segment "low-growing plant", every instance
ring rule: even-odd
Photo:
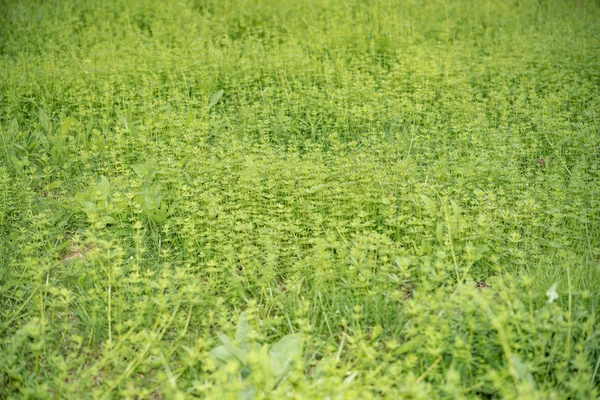
[[[256,383],[261,380],[260,390],[268,393],[277,387],[288,375],[294,363],[298,361],[302,355],[303,339],[298,335],[286,335],[271,346],[265,344],[261,345],[252,339],[252,330],[247,312],[240,313],[236,329],[234,342],[223,333],[218,335],[222,345],[214,348],[210,353],[220,364],[222,368],[226,369],[232,365],[240,371],[233,375],[232,379],[249,380],[255,383],[246,386],[240,394],[241,398],[255,398],[257,391]],[[261,376],[257,380],[256,375]]]
[[[155,164],[152,160],[148,160],[143,164],[136,164],[131,167],[142,181],[141,185],[137,190],[134,199],[135,203],[142,209],[149,221],[159,224],[165,222],[169,214],[169,207],[165,197],[164,190],[158,181],[156,183],[155,178],[157,173]]]
[[[600,9],[594,0],[524,0],[508,2],[438,1],[229,0],[33,2],[3,0],[0,9],[0,398],[388,398],[587,399],[600,397],[600,205],[600,147],[599,122]]]
[[[102,176],[99,182],[90,186],[86,191],[76,193],[74,197],[77,203],[78,208],[85,213],[90,223],[96,227],[101,228],[108,224],[115,224],[119,218],[119,214],[122,214],[127,209],[127,202],[125,198],[121,198],[115,197],[111,190],[111,184],[105,176]]]

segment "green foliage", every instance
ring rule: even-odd
[[[1,0],[0,15],[0,398],[528,398],[587,399],[600,397],[600,185],[600,8],[594,0],[446,1],[230,0],[41,2]]]
[[[160,184],[154,180],[157,173],[156,169],[156,165],[153,160],[148,160],[143,164],[137,164],[132,166],[133,170],[142,181],[142,185],[138,188],[137,193],[134,199],[136,204],[144,213],[150,222],[161,223],[165,222],[168,216],[168,207],[164,192]]]
[[[115,217],[120,213],[126,209],[126,203],[122,200],[117,202],[111,194],[111,186],[107,178],[102,176],[98,183],[90,186],[87,191],[76,193],[74,197],[80,210],[84,212],[87,216],[89,221],[96,226],[101,228],[108,224],[112,224],[116,223]]]
[[[297,335],[286,335],[280,339],[269,349],[267,345],[261,346],[257,343],[252,341],[251,336],[252,332],[250,326],[247,313],[243,312],[239,317],[235,335],[235,345],[225,334],[219,334],[222,345],[211,350],[210,354],[224,366],[233,363],[233,368],[237,368],[241,379],[243,380],[253,374],[257,374],[256,368],[260,368],[264,381],[262,386],[267,393],[272,390],[283,381],[289,373],[295,360],[299,359],[302,354],[303,339]],[[243,390],[241,397],[254,397],[257,391],[255,385],[250,385]]]

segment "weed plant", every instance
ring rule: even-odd
[[[0,1],[0,398],[388,398],[591,399],[600,397],[600,3],[590,0],[406,0],[336,1],[332,0]]]

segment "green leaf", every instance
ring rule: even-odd
[[[10,125],[9,130],[13,135],[15,135],[19,133],[19,123],[16,118],[13,118],[11,121]]]
[[[51,122],[47,116],[45,112],[43,112],[40,108],[39,113],[39,120],[42,127],[46,132],[46,133],[50,133],[52,126]]]
[[[241,180],[246,181],[251,181],[258,178],[259,176],[259,171],[257,166],[253,160],[249,157],[246,157],[245,168],[242,172],[240,176]]]
[[[52,182],[45,186],[44,190],[49,191],[53,190],[60,187],[61,186],[61,182],[59,181],[54,181],[56,182]]]
[[[27,152],[29,153],[32,153],[40,144],[40,142],[38,141],[34,141],[36,142],[32,142],[27,148]]]
[[[22,167],[22,162],[16,157],[12,155],[11,154],[10,159],[11,161],[15,167],[20,168]]]
[[[256,398],[256,388],[253,384],[249,386],[244,388],[239,392],[240,399],[243,400],[252,400]]]
[[[224,92],[225,91],[221,90],[216,93],[213,96],[210,102],[207,107],[207,110],[209,110],[216,105],[219,100],[220,100],[224,93]]]
[[[400,354],[405,353],[410,351],[416,347],[421,345],[422,344],[424,340],[421,338],[416,338],[403,343],[396,351],[395,349],[396,354]]]
[[[443,244],[443,238],[444,228],[444,224],[441,222],[439,222],[436,227],[436,233],[435,231],[436,237],[436,238],[439,244]]]
[[[12,143],[13,146],[18,149],[24,152],[28,151],[22,146],[16,143]]]
[[[102,176],[100,181],[96,186],[96,190],[100,192],[102,195],[105,201],[107,200],[110,195],[110,184],[108,180],[105,176]]]
[[[92,118],[90,118],[86,124],[86,130],[88,133],[92,131],[94,124],[94,119]]]
[[[475,247],[475,261],[477,261],[481,259],[485,253],[489,251],[489,247],[488,247],[484,245],[480,245]]]
[[[85,192],[76,192],[74,196],[75,200],[76,200],[81,204],[82,204],[90,199],[87,193]]]
[[[167,207],[165,203],[163,203],[163,205],[152,214],[151,219],[155,222],[160,224],[161,223],[165,222],[168,216],[168,211]]]
[[[132,168],[137,176],[145,180],[149,183],[153,180],[156,174],[156,165],[153,159],[148,159],[145,163],[132,165]]]
[[[427,211],[431,214],[435,214],[436,208],[436,202],[427,196],[422,194],[420,196],[424,204]]]
[[[186,120],[188,126],[189,125],[193,122],[195,118],[194,113],[190,110],[189,112],[188,110],[187,121]]]
[[[210,355],[214,358],[221,362],[226,363],[230,361],[236,357],[229,351],[227,349],[224,345],[222,345],[215,348],[210,351]]]
[[[241,362],[246,364],[248,357],[248,353],[233,344],[229,337],[221,333],[218,336],[226,350]]]
[[[462,213],[461,209],[460,208],[457,204],[457,203],[452,200],[450,201],[452,206],[453,210],[454,217],[458,219]]]
[[[138,176],[138,177],[143,178],[147,174],[145,164],[136,164],[131,166],[134,171]]]
[[[115,224],[117,222],[113,217],[109,216],[103,216],[102,218],[102,222],[105,224]]]
[[[76,126],[78,122],[74,117],[70,116],[68,116],[62,120],[61,125],[60,131],[62,135],[67,135],[71,127]]]
[[[239,317],[238,322],[236,327],[235,340],[236,344],[243,349],[250,352],[251,344],[249,338],[251,331],[251,329],[248,318],[248,314],[246,312],[242,312]]]
[[[193,181],[192,177],[188,173],[184,171],[183,174],[184,178],[186,182],[189,186],[193,186]]]
[[[275,377],[272,371],[272,363],[271,359],[268,354],[269,350],[268,346],[266,344],[262,346],[256,345],[255,352],[253,355],[256,362],[256,366],[254,367],[254,371],[258,372],[260,371],[261,375],[264,377],[265,387],[271,389],[275,386]]]
[[[287,335],[282,338],[270,349],[269,354],[271,360],[272,372],[276,377],[280,378],[288,371],[291,366],[292,361],[296,358],[301,356],[303,344],[302,338],[298,335]]]
[[[535,384],[533,377],[527,366],[521,359],[517,354],[511,354],[511,360],[519,378],[523,382],[525,382],[531,385]]]
[[[373,331],[371,335],[371,341],[373,341],[377,339],[381,334],[383,332],[383,328],[382,326],[378,324],[373,329]]]
[[[132,131],[134,130],[133,111],[133,107],[131,106],[127,109],[125,119],[125,124],[126,128]]]

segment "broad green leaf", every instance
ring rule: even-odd
[[[434,214],[436,210],[436,202],[427,196],[422,194],[420,196],[424,204],[426,209],[430,214]]]
[[[248,314],[246,312],[242,312],[239,317],[238,322],[236,327],[235,340],[236,344],[244,350],[249,351],[252,344],[249,342],[249,338],[251,331],[251,329],[248,318]]]
[[[97,207],[95,203],[90,201],[85,201],[81,203],[81,204],[83,211],[89,216],[97,214]]]
[[[102,176],[100,181],[96,186],[96,190],[98,190],[103,196],[106,201],[110,195],[110,184],[108,180],[105,176]]]
[[[395,350],[396,354],[400,354],[405,353],[410,351],[416,347],[421,345],[422,344],[424,340],[421,338],[416,338],[403,343],[399,348]]]
[[[245,164],[245,168],[242,172],[240,178],[244,181],[250,181],[259,177],[259,172],[258,168],[253,160],[249,157],[247,157],[246,160]]]
[[[61,125],[60,131],[62,135],[67,135],[71,127],[76,126],[78,121],[73,117],[72,116],[68,116],[62,120]]]
[[[192,177],[188,173],[184,171],[183,174],[185,180],[188,185],[193,186],[193,181]]]
[[[383,327],[380,325],[376,325],[373,329],[372,335],[371,336],[371,340],[373,341],[375,340],[380,336],[383,331]]]
[[[129,130],[133,129],[134,124],[133,117],[133,109],[131,106],[127,109],[126,114],[126,120],[125,122],[126,128],[131,129]]]
[[[145,163],[132,165],[132,168],[138,177],[145,179],[148,183],[152,181],[156,174],[156,164],[153,159],[148,159]]]
[[[533,385],[535,384],[533,377],[527,366],[521,359],[517,354],[511,354],[511,360],[519,378],[523,382]]]
[[[25,152],[27,151],[24,147],[16,143],[12,143],[12,145],[16,148]]]
[[[82,204],[90,199],[87,193],[85,192],[77,192],[74,196],[75,200],[76,200],[81,204]]]
[[[46,132],[46,133],[50,133],[51,129],[52,129],[52,125],[50,121],[45,112],[43,112],[40,108],[39,113],[39,120],[42,127]]]
[[[257,361],[257,366],[261,372],[264,377],[265,383],[265,387],[269,389],[273,389],[275,382],[275,378],[272,372],[272,363],[268,353],[269,351],[268,345],[264,345],[259,347],[257,344],[254,355]]]
[[[144,197],[144,207],[146,211],[152,211],[158,208],[159,206],[151,192],[146,192],[145,196]]]
[[[136,165],[132,165],[132,168],[137,175],[141,178],[144,178],[147,173],[145,164],[134,164]]]
[[[215,348],[210,351],[210,355],[214,358],[221,362],[226,363],[235,358],[235,356],[230,352],[227,349],[224,345],[222,345]]]
[[[291,362],[296,358],[301,356],[303,344],[302,338],[298,335],[287,335],[282,338],[270,349],[269,354],[271,359],[272,371],[276,377],[281,377],[288,369],[291,365]]]
[[[16,118],[13,118],[11,121],[9,131],[14,135],[18,134],[19,132],[19,123]]]
[[[44,190],[50,191],[60,187],[61,183],[60,181],[54,181],[56,182],[52,182],[47,185],[46,185]]]
[[[90,118],[86,124],[86,130],[88,133],[92,131],[94,124],[94,119],[92,118]]]
[[[209,110],[216,105],[219,100],[220,100],[224,93],[224,92],[225,91],[221,90],[216,93],[213,96],[210,102],[207,107],[207,110]]]
[[[187,119],[187,125],[189,125],[193,122],[195,118],[194,114],[191,110],[188,112]]]
[[[457,204],[457,203],[452,200],[450,201],[453,209],[453,213],[455,218],[459,218],[462,213],[462,212],[460,208]]]
[[[165,222],[168,216],[168,212],[167,207],[165,203],[163,203],[163,205],[158,209],[156,211],[153,216],[153,220],[157,223],[161,223]]]
[[[476,261],[480,260],[487,251],[489,251],[489,247],[488,247],[484,245],[480,245],[475,247],[475,261]]]
[[[40,144],[40,142],[38,141],[34,141],[36,142],[32,142],[27,148],[27,152],[29,153],[32,153]]]
[[[443,244],[443,240],[444,224],[441,222],[440,221],[437,225],[436,230],[436,238],[438,242],[438,243]]]
[[[229,337],[221,333],[218,336],[221,341],[226,349],[242,363],[246,363],[248,356],[246,352],[233,344]]]
[[[102,218],[102,222],[105,224],[112,224],[116,223],[116,221],[113,217],[109,216],[105,216]]]
[[[22,162],[16,157],[12,155],[11,154],[10,159],[14,166],[18,168],[22,167]]]
[[[243,400],[252,400],[256,398],[256,387],[253,385],[249,385],[251,386],[246,387],[239,392],[240,399]]]

